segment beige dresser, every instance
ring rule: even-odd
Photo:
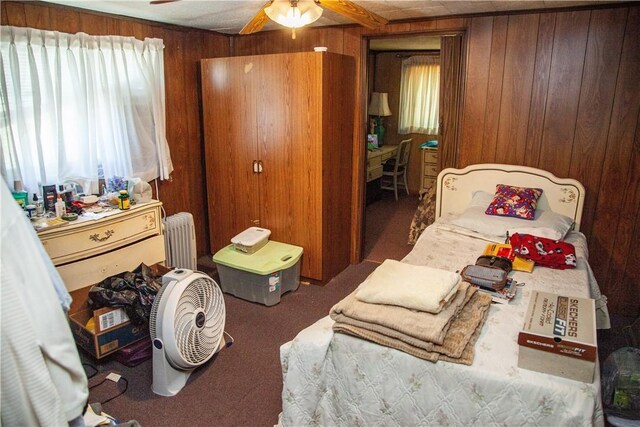
[[[41,230],[38,234],[44,247],[60,274],[68,290],[72,291],[92,285],[110,276],[135,269],[141,262],[149,265],[165,262],[165,246],[161,218],[161,202],[153,201],[148,203],[132,206],[130,210],[122,211],[95,220],[83,218],[60,227]]]
[[[427,147],[422,149],[422,175],[421,192],[425,191],[435,184],[437,178],[438,172],[438,153],[437,148],[431,148]]]

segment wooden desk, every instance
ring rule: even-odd
[[[384,145],[381,148],[367,151],[366,200],[366,204],[369,204],[381,198],[381,178],[383,174],[383,164],[390,159],[395,157],[398,149],[398,145]]]
[[[367,183],[382,177],[383,165],[388,159],[395,157],[398,149],[398,145],[385,145],[380,148],[373,150],[368,150],[367,155]]]

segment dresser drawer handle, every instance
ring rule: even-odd
[[[99,237],[98,233],[90,235],[89,239],[96,242],[101,242],[105,241],[110,238],[113,234],[115,234],[113,230],[107,230],[104,237]]]

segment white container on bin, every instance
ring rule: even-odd
[[[301,247],[273,241],[268,241],[261,250],[249,256],[235,250],[234,245],[229,245],[219,251],[213,256],[220,278],[220,284],[222,291],[246,300],[271,306],[280,302],[281,295],[289,291],[294,291],[298,288],[300,280],[300,261],[303,251]]]
[[[234,249],[245,254],[253,254],[264,246],[265,246],[271,233],[271,231],[267,229],[258,227],[250,227],[237,235],[231,239]]]

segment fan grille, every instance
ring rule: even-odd
[[[222,292],[212,279],[201,277],[192,281],[184,290],[177,305],[174,324],[175,336],[177,347],[185,361],[191,364],[196,365],[205,361],[215,352],[218,347],[223,333],[225,316],[225,307]],[[204,324],[200,327],[201,322],[204,314]]]
[[[161,298],[164,291],[167,287],[163,285],[156,295],[153,302],[150,314],[149,324],[151,340],[155,340],[157,337],[157,316]]]

